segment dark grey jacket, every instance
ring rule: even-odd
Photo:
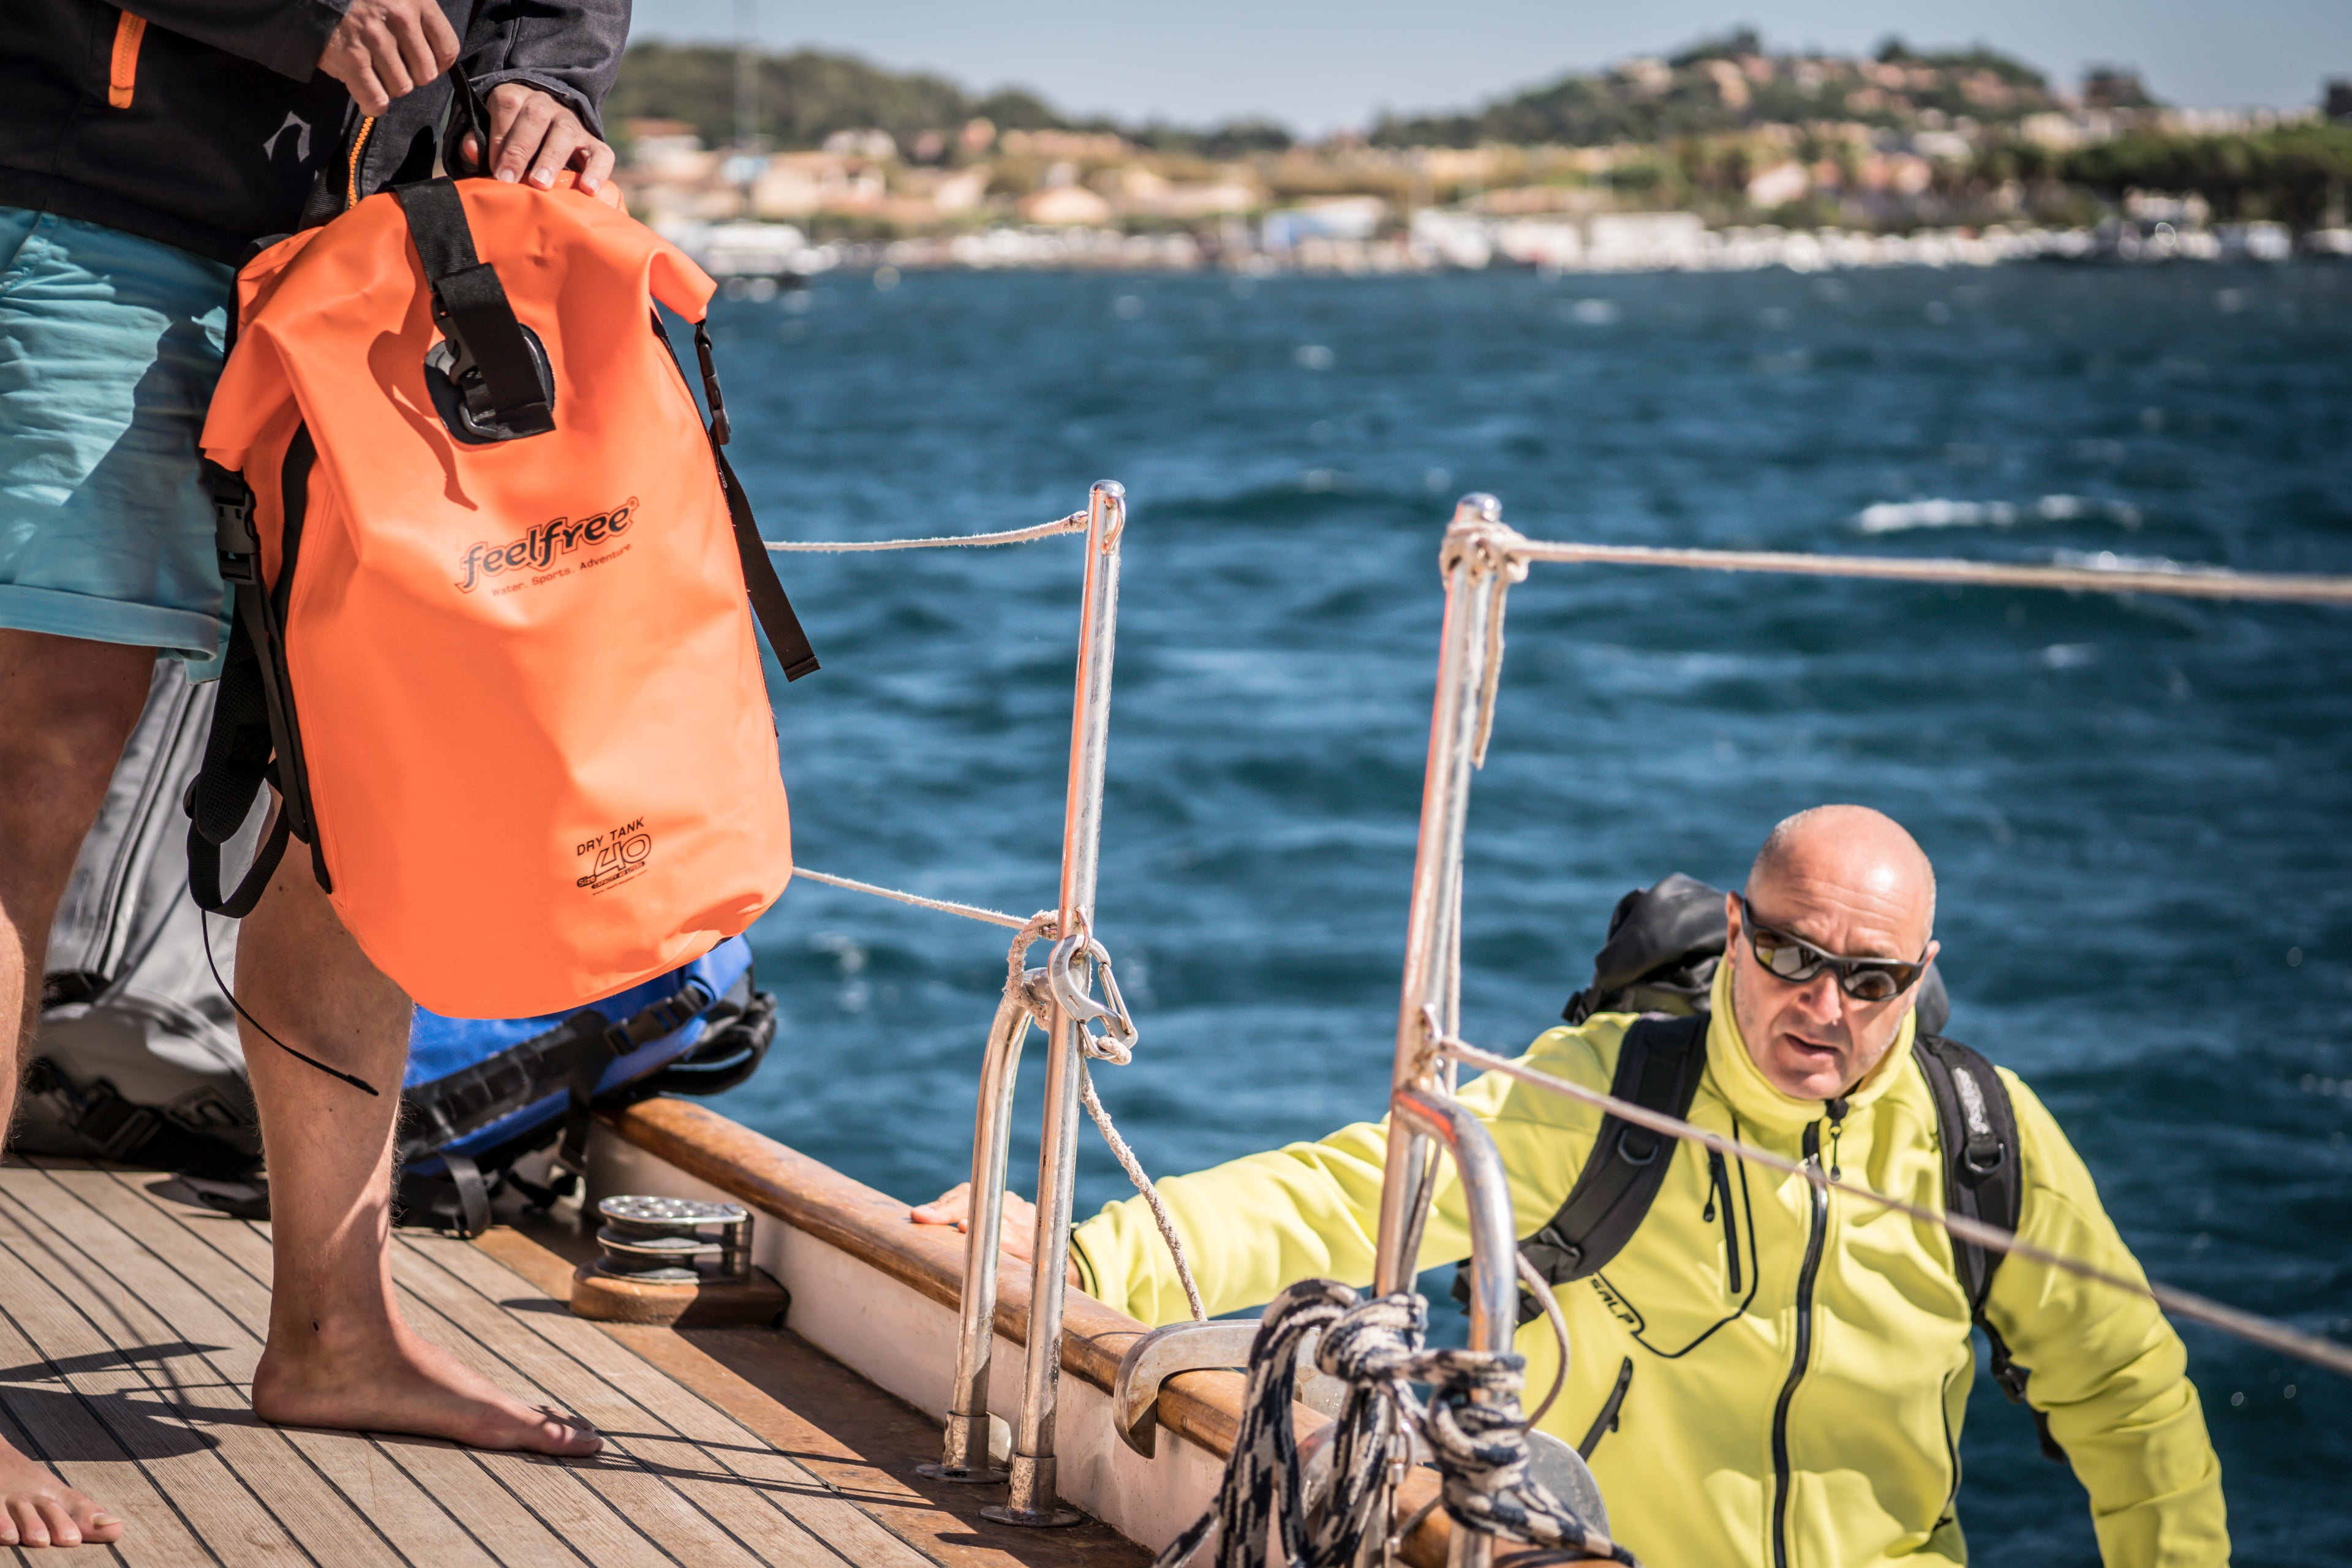
[[[124,26],[124,13],[99,0],[5,0],[0,19],[0,205],[45,210],[141,235],[224,261],[241,263],[254,240],[326,216],[357,195],[430,173],[434,138],[449,100],[447,78],[400,99],[364,134],[356,172],[345,162],[349,144],[364,125],[342,84],[317,71],[315,63],[350,0],[136,0],[144,32]],[[616,74],[628,27],[631,0],[440,0],[462,44],[461,63],[479,90],[520,79],[557,93],[601,133],[598,110]]]

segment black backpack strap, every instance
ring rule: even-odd
[[[1915,1052],[1936,1102],[1948,1212],[2015,1233],[2022,1217],[2023,1175],[2014,1110],[2007,1089],[1990,1060],[1970,1047],[1938,1035],[1921,1033],[1915,1038]],[[1987,1337],[1991,1374],[2011,1403],[2024,1404],[2030,1371],[2015,1363],[2005,1342],[1986,1316],[1985,1304],[2004,1255],[1953,1235],[1951,1238],[1955,1269],[1968,1299],[1973,1322]],[[2032,1410],[2043,1455],[2063,1462],[2064,1454],[2053,1436],[2043,1412]]]
[[[220,689],[200,768],[189,787],[183,806],[191,819],[188,845],[192,896],[203,910],[240,919],[255,907],[286,849],[289,835],[310,845],[314,877],[324,890],[333,890],[318,837],[286,655],[286,615],[299,550],[316,447],[305,425],[290,438],[280,472],[284,521],[278,580],[274,589],[262,582],[260,543],[253,523],[254,493],[242,476],[206,460],[204,468],[214,507],[219,569],[232,591],[233,618]],[[220,848],[237,834],[266,779],[278,785],[283,806],[242,882],[226,893],[221,888]]]
[[[1675,1140],[1611,1116],[1604,1116],[1591,1154],[1560,1210],[1521,1244],[1520,1250],[1544,1279],[1555,1285],[1591,1276],[1604,1268],[1633,1237],[1662,1186],[1672,1161]],[[1704,1069],[1708,1015],[1703,1012],[1682,1017],[1643,1016],[1626,1032],[1611,1087],[1612,1096],[1680,1119],[1687,1115]]]
[[[1617,1255],[1638,1230],[1671,1168],[1675,1140],[1608,1114],[1601,1122],[1591,1152],[1565,1201],[1552,1217],[1519,1245],[1519,1251],[1553,1287],[1598,1273]],[[1680,1017],[1645,1015],[1626,1030],[1611,1085],[1612,1096],[1678,1118],[1686,1117],[1705,1068],[1708,1014],[1701,1012]],[[1522,1282],[1519,1293],[1519,1322],[1530,1322],[1542,1310]],[[1468,1260],[1458,1266],[1453,1294],[1466,1304],[1469,1300]]]
[[[476,425],[510,438],[552,431],[551,391],[494,268],[479,259],[456,183],[445,178],[395,186],[393,194],[400,204],[433,295],[433,314],[455,356],[449,374]]]

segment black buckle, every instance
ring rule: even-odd
[[[254,492],[240,475],[206,461],[207,479],[215,522],[215,542],[224,577],[234,583],[257,583],[259,542],[253,524]]]
[[[100,1149],[102,1159],[123,1161],[141,1151],[162,1126],[161,1118],[151,1109],[133,1104],[112,1089],[110,1084],[101,1081],[74,1128],[76,1132]]]

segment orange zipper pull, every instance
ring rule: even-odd
[[[120,15],[111,53],[108,100],[110,108],[127,109],[132,104],[135,87],[138,58],[147,23],[143,18],[123,10]]]

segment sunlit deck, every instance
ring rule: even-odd
[[[924,1482],[911,1469],[939,1454],[939,1425],[784,1331],[601,1326],[572,1317],[563,1304],[577,1246],[565,1233],[496,1230],[474,1243],[414,1231],[395,1236],[395,1272],[410,1322],[424,1335],[522,1395],[580,1412],[605,1434],[607,1448],[589,1462],[478,1453],[433,1440],[274,1428],[254,1418],[247,1391],[265,1331],[271,1259],[267,1226],[194,1205],[169,1177],[44,1161],[0,1168],[0,1432],[129,1521],[118,1554],[127,1563],[531,1565],[557,1563],[909,1568],[1139,1568],[1147,1554],[1101,1524],[1029,1533],[980,1521],[978,1510],[999,1491]]]

